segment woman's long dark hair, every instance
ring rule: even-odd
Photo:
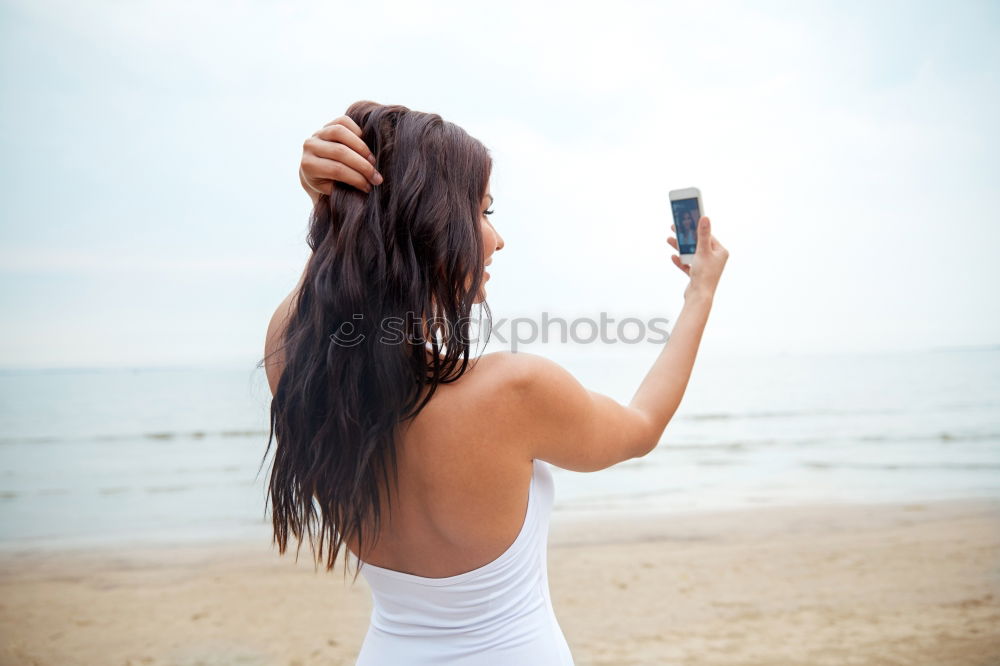
[[[390,493],[397,479],[395,444],[402,424],[422,411],[439,384],[459,379],[470,366],[471,312],[483,283],[483,239],[479,218],[493,163],[486,148],[459,127],[434,114],[360,100],[346,111],[362,130],[362,138],[374,154],[384,182],[369,193],[336,182],[330,195],[320,195],[312,213],[307,241],[313,252],[280,345],[286,360],[270,409],[270,432],[264,459],[276,439],[275,453],[269,484],[274,540],[284,555],[290,532],[299,540],[295,558],[306,534],[318,564],[327,543],[326,571],[332,569],[343,542],[356,535],[365,554],[364,521],[371,516],[376,536],[382,521],[379,478]],[[482,304],[487,321],[491,322],[488,305]]]

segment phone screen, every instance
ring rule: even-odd
[[[697,232],[697,225],[701,215],[697,198],[676,200],[671,202],[676,235],[680,254],[694,254],[696,250]]]

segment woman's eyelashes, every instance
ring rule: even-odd
[[[494,213],[494,211],[492,210],[488,210],[484,211],[485,216],[486,215],[490,215]]]

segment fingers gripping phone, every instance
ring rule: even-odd
[[[690,265],[696,251],[698,221],[704,215],[700,190],[692,187],[669,191],[669,195],[676,234],[681,264]]]

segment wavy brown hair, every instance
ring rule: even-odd
[[[458,380],[470,366],[471,313],[483,284],[483,239],[479,219],[493,164],[487,149],[459,127],[436,114],[414,111],[402,106],[359,101],[345,112],[362,128],[362,139],[374,154],[384,182],[369,193],[335,182],[331,195],[321,195],[312,212],[307,242],[313,253],[278,348],[284,351],[285,363],[270,409],[270,432],[264,459],[276,441],[267,494],[272,505],[273,541],[284,555],[290,532],[298,541],[296,556],[306,535],[317,565],[327,544],[326,571],[332,569],[343,543],[356,535],[365,554],[364,522],[371,517],[376,536],[383,521],[378,480],[390,493],[397,479],[396,441],[402,424],[422,411],[439,384]],[[488,305],[481,303],[489,327],[492,322]]]

